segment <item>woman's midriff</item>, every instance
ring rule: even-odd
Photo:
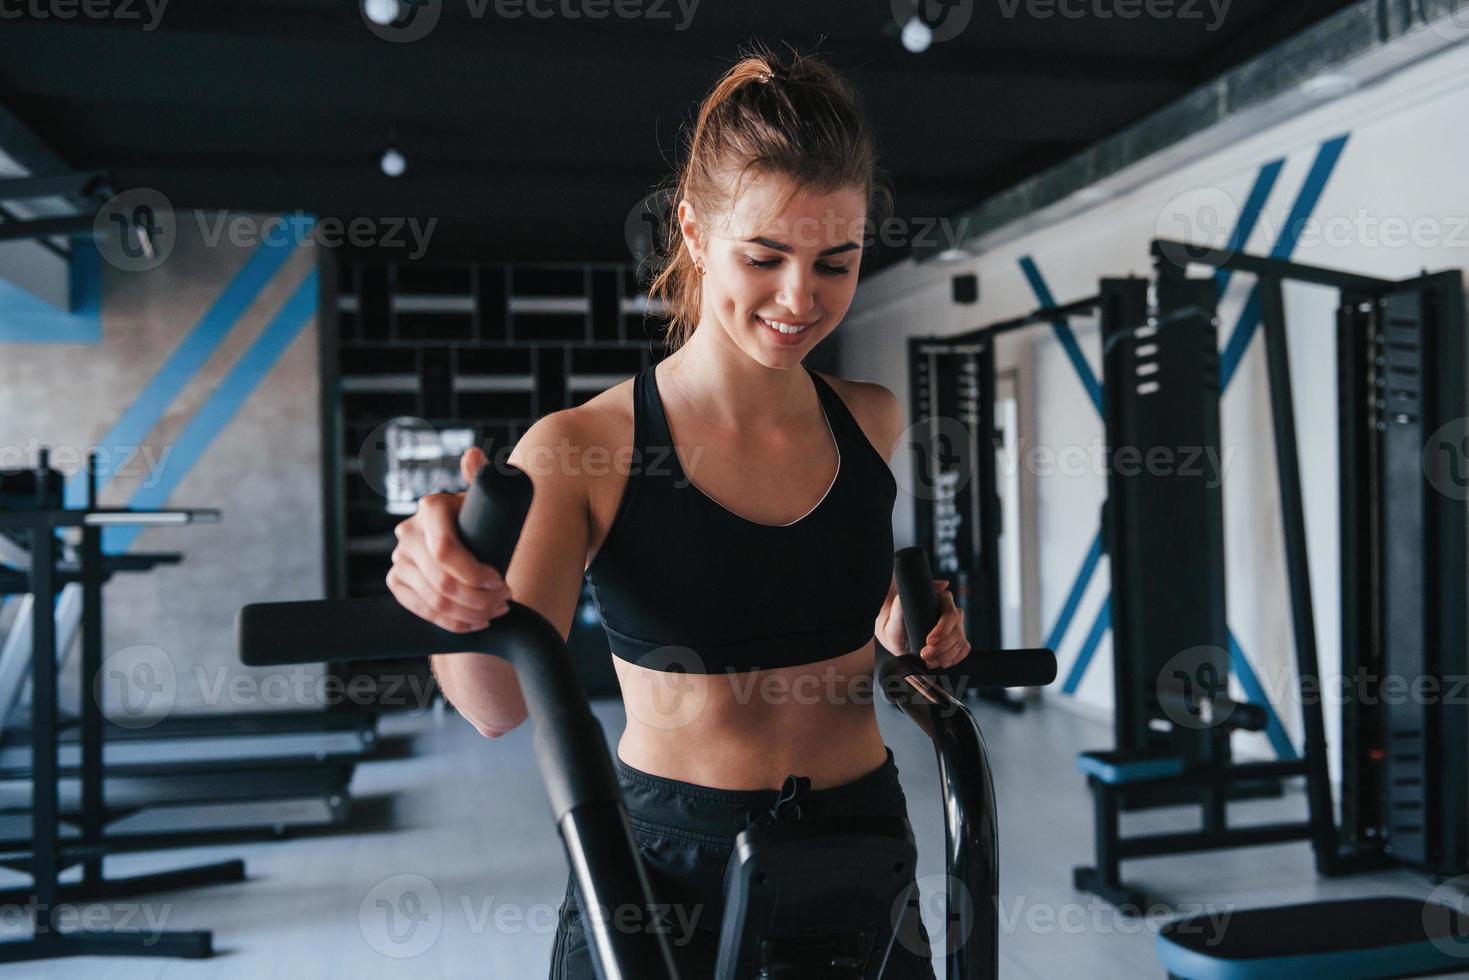
[[[876,721],[873,685],[874,643],[837,657],[800,666],[742,673],[704,675],[652,670],[612,657],[628,713],[617,754],[628,766],[665,778],[722,789],[779,789],[788,774],[809,775],[816,790],[852,782],[884,765],[888,754]],[[633,382],[629,380],[595,397],[581,408],[592,446],[607,447],[610,459],[626,461],[634,437]],[[588,567],[606,540],[626,487],[628,471],[619,465],[600,467],[586,482],[589,517]],[[773,500],[817,500],[831,482],[828,466],[815,467],[802,485],[777,492],[716,494],[736,511],[768,524],[784,524],[792,515],[761,512]],[[784,465],[769,448],[715,439],[707,432],[680,431],[679,445],[696,445],[707,461],[744,459],[753,455],[769,460],[766,471],[796,472],[808,461],[803,454],[796,466]],[[825,446],[829,436],[827,420],[813,413],[808,433],[785,433],[787,443]],[[705,487],[730,488],[738,474],[718,473],[707,467],[701,474]],[[672,391],[664,390],[664,409],[686,418]]]
[[[810,664],[752,672],[704,675],[650,670],[613,657],[627,711],[627,724],[618,746],[618,756],[630,767],[667,778],[722,789],[778,789],[788,774],[810,776],[814,790],[850,783],[884,765],[887,751],[877,725],[873,684],[873,643],[864,647],[842,656]]]

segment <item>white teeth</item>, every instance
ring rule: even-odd
[[[802,325],[794,325],[785,323],[778,321],[771,321],[764,318],[758,318],[764,324],[784,334],[797,334],[803,332],[809,328],[810,324]]]

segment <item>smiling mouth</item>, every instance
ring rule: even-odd
[[[806,332],[820,320],[815,320],[804,323],[793,323],[782,321],[773,321],[757,315],[756,319],[766,327],[786,335],[796,335]]]

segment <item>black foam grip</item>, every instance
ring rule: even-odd
[[[966,675],[971,685],[978,688],[1043,687],[1053,682],[1057,673],[1057,663],[1054,653],[1048,649],[1014,649],[991,652],[975,651],[955,668]]]
[[[419,658],[442,652],[477,649],[488,629],[469,634],[454,634],[412,614],[391,595],[342,600],[259,603],[243,606],[236,619],[237,646],[242,662],[248,666],[259,666],[356,660]]]
[[[488,463],[479,470],[467,493],[459,514],[458,529],[462,540],[479,561],[494,568],[504,575],[515,549],[531,504],[534,488],[529,476],[513,465]]]
[[[908,640],[908,653],[918,655],[924,645],[927,636],[938,622],[940,614],[940,601],[935,589],[926,549],[916,546],[897,550],[894,560],[894,572]]]

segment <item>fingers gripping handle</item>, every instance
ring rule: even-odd
[[[522,470],[507,463],[502,470],[491,464],[484,465],[478,472],[466,495],[458,519],[458,529],[462,540],[479,561],[492,567],[504,575],[514,551],[530,508],[534,490],[532,480]]]
[[[923,547],[907,547],[895,552],[894,565],[896,583],[907,635],[909,654],[917,655],[922,650],[928,635],[937,624],[940,617],[940,605],[926,551]]]
[[[935,588],[926,551],[922,546],[900,549],[895,555],[895,574],[911,659],[904,661],[917,668],[921,663],[916,656],[941,617],[940,598]],[[961,668],[975,687],[1045,687],[1055,680],[1057,667],[1054,653],[1046,648],[979,652],[966,660]]]
[[[455,634],[408,612],[391,595],[338,601],[262,603],[246,605],[237,616],[237,642],[242,662],[252,667],[331,661],[425,657],[438,653],[478,649],[476,638],[483,639],[483,634]],[[477,473],[458,515],[458,532],[475,558],[504,574],[518,542],[534,491],[531,479],[519,468],[485,466]],[[507,630],[504,619],[494,629],[498,638]]]

